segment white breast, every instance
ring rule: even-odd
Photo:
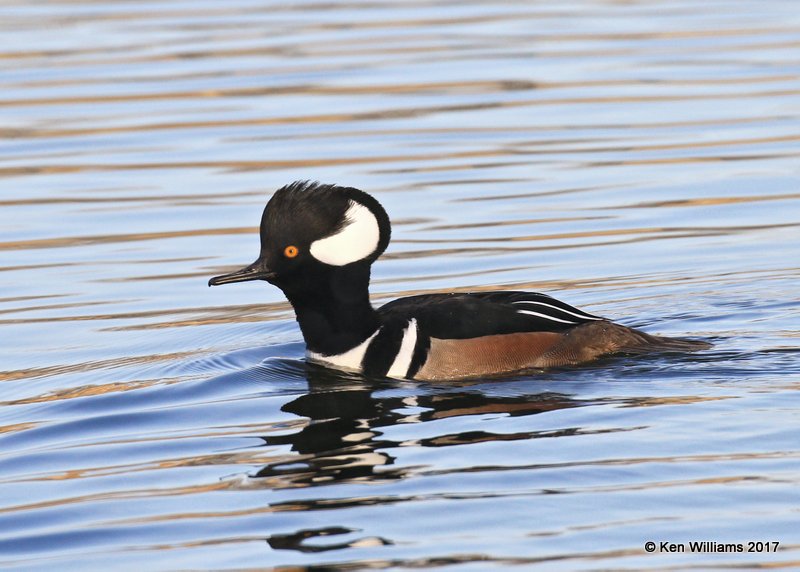
[[[311,361],[338,368],[361,372],[363,359],[370,343],[380,330],[379,328],[372,335],[359,345],[341,354],[329,355],[323,355],[307,350],[306,357]]]

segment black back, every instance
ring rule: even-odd
[[[544,294],[518,291],[498,291],[492,292],[436,294],[419,295],[393,300],[377,310],[383,322],[403,322],[415,318],[421,332],[428,336],[443,339],[465,339],[490,335],[540,331],[563,332],[580,324],[604,319],[578,309]],[[537,315],[520,311],[533,312]]]

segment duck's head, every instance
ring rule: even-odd
[[[378,201],[363,191],[353,188],[306,182],[295,182],[280,189],[271,197],[263,212],[260,228],[261,253],[255,262],[235,272],[214,277],[209,280],[209,286],[256,280],[265,280],[281,288],[288,296],[291,292],[312,290],[316,282],[327,280],[332,275],[346,273],[366,274],[368,280],[370,264],[386,249],[390,239],[390,224],[388,216]]]

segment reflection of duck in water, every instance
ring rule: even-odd
[[[467,416],[493,414],[521,416],[580,406],[586,404],[561,393],[547,393],[512,395],[488,395],[481,391],[463,387],[428,394],[404,395],[391,382],[373,383],[358,380],[309,364],[307,371],[310,391],[285,404],[281,410],[309,419],[309,423],[296,432],[283,435],[262,437],[267,446],[290,446],[294,455],[263,467],[252,477],[263,479],[262,485],[277,488],[323,485],[344,482],[365,481],[374,482],[400,479],[406,476],[406,468],[392,466],[395,460],[389,451],[399,447],[443,447],[481,442],[522,440],[540,437],[562,436],[581,429],[516,433],[496,433],[486,430],[443,434],[411,440],[396,441],[384,436],[381,428]]]
[[[247,479],[247,486],[275,490],[359,483],[379,484],[412,477],[428,470],[424,465],[412,463],[400,452],[469,444],[517,441],[565,436],[593,431],[582,427],[542,428],[543,423],[537,423],[535,430],[504,432],[489,428],[476,430],[483,416],[495,414],[520,417],[597,403],[554,392],[528,393],[517,384],[494,386],[489,394],[485,386],[462,382],[417,391],[417,386],[387,380],[373,381],[307,363],[305,370],[310,392],[297,396],[280,410],[309,419],[305,425],[282,435],[267,435],[261,438],[278,458]],[[377,536],[365,536],[362,530],[341,526],[337,518],[326,526],[322,517],[319,528],[304,528],[269,535],[267,542],[274,549],[310,553],[341,550],[346,548],[391,544],[392,540]],[[320,511],[402,503],[421,499],[413,489],[406,493],[367,494],[359,487],[356,495],[339,492],[296,494],[270,505],[270,510],[277,512]],[[415,431],[408,424],[426,424]],[[482,470],[480,466],[470,466],[469,472]],[[288,446],[292,454],[278,452]],[[440,423],[444,419],[454,419],[453,423]],[[467,421],[473,416],[478,424]],[[408,437],[416,431],[418,438]],[[400,427],[399,435],[393,430]],[[463,468],[452,467],[457,472]]]
[[[385,211],[374,197],[353,188],[297,182],[279,189],[266,205],[261,222],[261,253],[254,263],[238,271],[210,279],[210,285],[263,279],[281,288],[293,306],[307,346],[308,359],[332,367],[376,376],[429,380],[468,378],[525,369],[577,364],[616,352],[689,351],[709,347],[703,342],[653,336],[585,312],[543,294],[513,291],[430,294],[397,299],[376,310],[370,305],[368,289],[371,265],[386,248],[390,238],[390,221]]]

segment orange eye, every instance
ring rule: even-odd
[[[284,256],[288,258],[292,258],[296,257],[299,253],[299,251],[297,247],[293,245],[288,245],[284,250]]]

